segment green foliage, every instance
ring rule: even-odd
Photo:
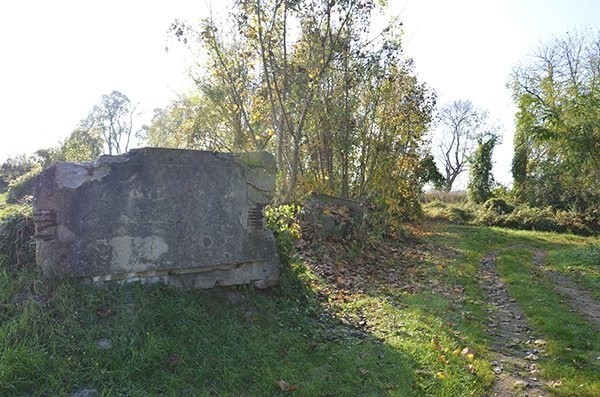
[[[501,215],[508,214],[512,212],[515,208],[515,207],[507,203],[504,199],[500,198],[491,198],[483,204],[483,208],[487,211],[491,211]]]
[[[469,159],[470,166],[468,188],[468,198],[475,203],[482,203],[491,197],[494,183],[494,179],[492,173],[493,162],[492,161],[493,150],[497,141],[497,137],[493,136],[485,141],[479,140],[477,148],[474,153]]]
[[[221,118],[222,114],[217,112],[220,104],[212,102],[221,100],[217,98],[211,98],[201,93],[183,95],[173,101],[164,108],[155,109],[153,117],[149,125],[143,127],[142,136],[150,146],[189,149],[199,149],[225,151],[241,151],[255,148],[235,142],[232,136],[222,132],[227,129],[226,121]]]
[[[445,184],[445,180],[444,176],[440,173],[435,162],[433,155],[427,154],[421,161],[419,167],[419,172],[420,176],[419,179],[420,185],[430,183],[438,190],[443,188]]]
[[[309,0],[293,3],[262,0],[255,2],[236,1],[231,16],[236,24],[226,24],[213,20],[204,21],[198,29],[180,21],[173,24],[172,31],[177,39],[193,47],[192,43],[200,43],[207,56],[203,71],[197,78],[198,92],[188,98],[197,99],[198,106],[192,106],[185,100],[158,111],[146,134],[153,144],[241,150],[268,150],[275,153],[279,173],[278,182],[279,202],[290,202],[311,192],[319,192],[361,200],[376,194],[383,198],[390,213],[406,217],[418,212],[418,198],[425,183],[438,177],[423,147],[435,104],[435,94],[415,77],[412,61],[403,55],[400,23],[395,19],[373,39],[371,17],[379,5],[371,1],[323,2]],[[297,27],[297,34],[288,34]]]
[[[423,205],[422,207],[424,215],[431,219],[458,224],[468,224],[474,217],[474,211],[471,205],[465,203],[463,204],[448,204],[438,200],[434,200]]]
[[[474,221],[476,223],[491,226],[498,226],[526,230],[550,231],[563,233],[566,232],[584,235],[588,235],[600,233],[599,221],[587,219],[583,214],[573,211],[568,211],[556,210],[550,207],[539,208],[526,205],[521,205],[514,207],[506,203],[499,199],[492,199],[487,202],[477,212],[477,216]]]
[[[39,165],[34,165],[29,171],[10,182],[8,189],[7,202],[12,203],[17,203],[27,199],[33,195],[33,191],[35,180],[41,171],[42,171],[42,167]]]
[[[101,136],[93,129],[88,129],[82,125],[73,131],[69,136],[62,144],[52,158],[53,162],[58,161],[83,162],[92,161],[99,157],[103,151],[103,141]]]
[[[594,215],[570,211],[556,210],[550,207],[539,208],[526,205],[514,205],[501,198],[491,198],[481,205],[460,201],[446,201],[435,199],[422,205],[424,215],[431,219],[458,224],[467,224],[504,227],[508,228],[526,230],[549,231],[563,233],[572,233],[582,235],[589,235],[600,234],[600,220]]]
[[[0,177],[7,183],[27,173],[37,166],[37,162],[33,159],[23,154],[14,157],[8,158],[5,162],[0,165]]]
[[[301,237],[301,229],[297,217],[301,210],[300,205],[290,204],[283,205],[275,205],[269,206],[264,210],[265,214],[266,222],[267,227],[273,231],[276,239],[279,254],[285,268],[289,266],[295,254],[295,249],[292,241]]]
[[[275,205],[269,206],[264,210],[265,214],[267,227],[275,233],[286,233],[295,238],[300,238],[300,227],[297,221],[297,217],[301,210],[300,205],[290,204],[285,204],[281,205]]]
[[[600,74],[597,67],[600,57],[597,31],[587,30],[565,35],[543,45],[538,53],[528,64],[516,70],[513,77],[513,89],[518,108],[515,138],[515,155],[512,169],[517,195],[523,202],[540,207],[550,206],[556,209],[584,212],[600,207],[600,185],[597,181],[600,170],[600,114],[597,110],[600,103]]]

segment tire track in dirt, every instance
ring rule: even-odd
[[[539,268],[544,269],[545,273],[554,285],[554,289],[564,298],[568,306],[574,311],[578,313],[597,329],[600,330],[600,303],[574,282],[566,276],[543,267],[546,259],[546,252],[537,249],[534,253],[534,264]]]
[[[492,368],[495,374],[495,383],[489,395],[501,397],[508,396],[546,397],[550,395],[543,387],[543,380],[539,378],[538,370],[536,362],[543,352],[543,347],[546,342],[540,339],[534,339],[524,314],[508,293],[497,272],[495,262],[496,254],[489,254],[481,260],[479,276],[489,304],[486,310],[489,314],[489,322],[486,330],[495,340],[491,353],[491,360]]]

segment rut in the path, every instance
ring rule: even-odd
[[[578,313],[599,330],[600,330],[600,302],[591,297],[589,293],[581,288],[567,277],[559,273],[550,270],[546,270],[547,277],[553,282],[555,290],[565,297],[569,306]],[[539,267],[542,267],[546,258],[546,252],[537,249],[534,256],[534,264]]]
[[[549,395],[543,387],[543,381],[539,376],[536,362],[543,353],[545,341],[539,339],[535,339],[522,311],[508,293],[496,270],[495,263],[495,255],[491,254],[481,260],[480,276],[482,285],[486,293],[489,305],[488,311],[489,315],[488,333],[495,338],[495,344],[492,349],[491,361],[493,370],[496,375],[496,381],[489,396],[523,396],[536,397]]]

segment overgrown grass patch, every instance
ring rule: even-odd
[[[554,271],[560,272],[568,276],[585,288],[595,299],[600,300],[600,240],[596,239],[591,242],[582,242],[576,245],[561,249],[551,251],[547,260],[546,266]]]
[[[35,243],[32,237],[34,233],[34,225],[31,206],[25,205],[18,205],[4,204],[0,206],[0,269],[6,269],[15,270],[33,264],[35,253]]]
[[[307,307],[299,304],[304,298],[277,297],[277,291],[263,292],[249,288],[185,293],[161,286],[125,285],[88,286],[69,281],[35,292],[35,283],[41,283],[38,274],[15,283],[6,272],[1,275],[2,286],[15,285],[13,289],[4,289],[1,302],[3,321],[0,327],[0,394],[66,395],[82,388],[95,388],[105,395],[209,395],[277,395],[280,391],[276,381],[283,380],[298,387],[304,395],[335,395],[376,394],[404,390],[406,395],[416,395],[412,377],[410,357],[372,336],[357,337],[348,332],[347,327],[327,317],[318,307]],[[235,304],[227,301],[230,296],[235,297]]]

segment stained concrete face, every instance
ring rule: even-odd
[[[94,281],[122,280],[161,281],[187,290],[248,283],[261,287],[273,285],[278,280],[279,270],[274,239],[270,230],[265,228],[262,211],[274,195],[276,170],[273,156],[265,152],[230,154],[186,150],[146,148],[133,150],[120,156],[104,156],[92,163],[58,163],[44,171],[36,181],[34,192],[34,213],[37,242],[37,261],[47,276],[88,278]]]

